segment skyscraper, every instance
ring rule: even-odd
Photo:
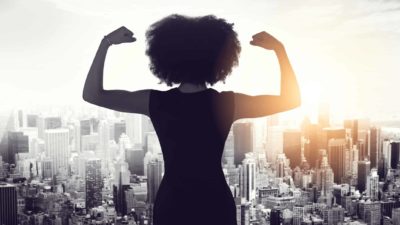
[[[253,154],[249,153],[246,153],[244,161],[243,159],[240,184],[241,193],[242,191],[241,196],[247,200],[245,201],[251,201],[255,200],[256,194],[256,188],[255,179],[256,181],[255,160]]]
[[[101,160],[99,159],[88,159],[85,164],[86,169],[85,167],[86,197],[86,208],[88,209],[96,207],[101,205],[102,203],[102,193],[103,183],[101,173]]]
[[[16,187],[13,185],[8,184],[4,183],[0,183],[0,224],[9,225],[17,225],[17,194]]]
[[[317,169],[316,174],[316,184],[319,191],[320,189],[322,197],[323,196],[327,196],[331,191],[333,187],[334,180],[334,176],[335,176],[330,166],[329,167],[327,156],[323,156],[322,158],[320,167]]]
[[[376,201],[374,200],[378,200],[379,186],[379,179],[378,172],[376,168],[372,168],[367,178],[367,188],[366,186],[367,191],[367,195],[370,196],[371,200]]]
[[[53,174],[55,175],[60,172],[66,172],[68,167],[68,162],[70,154],[69,147],[69,129],[58,128],[60,129],[51,129],[45,130],[44,134],[45,146],[45,150],[46,156],[52,160],[53,164]]]
[[[338,184],[342,183],[342,179],[345,175],[346,150],[346,148],[345,150],[346,144],[345,139],[330,139],[328,143],[328,154],[329,164],[331,167],[333,171],[334,175],[334,182]]]
[[[362,161],[359,161],[358,164],[358,180],[357,188],[360,192],[361,193],[365,191],[366,189],[366,187],[367,177],[370,172],[370,161],[366,160]]]
[[[245,154],[253,151],[253,127],[251,122],[242,122],[240,123],[235,123],[233,124],[234,146],[234,162],[236,166],[240,164],[243,160],[245,158]]]
[[[290,166],[293,170],[296,166],[300,166],[302,157],[301,150],[301,131],[299,130],[287,130],[283,132],[283,151],[286,156],[290,161]]]
[[[158,189],[161,183],[164,168],[163,161],[156,157],[152,159],[151,159],[147,166],[147,173],[148,191],[148,195],[147,202],[151,204],[153,204],[155,200]]]
[[[391,142],[391,146],[390,163],[392,169],[398,169],[399,167],[398,168],[400,153],[400,142]]]
[[[29,138],[28,136],[23,134],[23,132],[12,131],[8,131],[7,136],[8,134],[8,144],[7,155],[6,153],[4,157],[3,155],[3,161],[10,164],[14,164],[16,163],[15,159],[15,155],[19,153],[25,153],[29,152]]]
[[[369,152],[371,164],[371,168],[377,168],[379,159],[378,156],[379,156],[378,151],[378,145],[380,141],[379,142],[380,131],[379,129],[375,127],[371,127],[370,129],[369,142],[368,147],[369,145]]]

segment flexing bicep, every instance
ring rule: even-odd
[[[143,114],[149,116],[149,105],[150,93],[151,89],[145,89],[143,90],[134,91],[118,90],[106,90],[102,91],[97,95],[95,99],[83,99],[86,101],[99,106],[118,111],[123,112]]]
[[[240,93],[234,93],[234,120],[245,118],[253,118],[266,116],[277,113],[289,110],[293,108],[293,104],[290,104],[287,99],[283,98],[282,96],[266,95],[262,95],[252,96]]]

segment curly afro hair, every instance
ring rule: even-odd
[[[196,84],[203,84],[207,83],[212,85],[221,80],[224,84],[226,78],[231,72],[233,67],[238,65],[238,60],[241,49],[240,43],[237,37],[237,33],[233,29],[233,23],[228,23],[223,19],[210,15],[199,17],[190,17],[176,14],[172,14],[152,24],[146,32],[147,47],[146,52],[150,59],[150,69],[156,77],[160,78],[160,83],[164,82],[169,86],[185,82]]]

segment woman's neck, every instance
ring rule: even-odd
[[[199,84],[201,85],[190,83],[181,83],[178,88],[180,91],[185,92],[196,92],[201,91],[207,89],[207,86],[204,84]]]

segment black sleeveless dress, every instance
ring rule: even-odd
[[[202,91],[191,93],[183,93],[177,87],[166,91],[151,90],[150,94],[149,107],[150,118],[157,133],[163,154],[165,172],[155,199],[153,211],[153,225],[236,225],[236,208],[233,196],[227,184],[222,170],[221,159],[226,139],[233,121],[233,114],[234,104],[232,91],[219,92],[211,88]]]

